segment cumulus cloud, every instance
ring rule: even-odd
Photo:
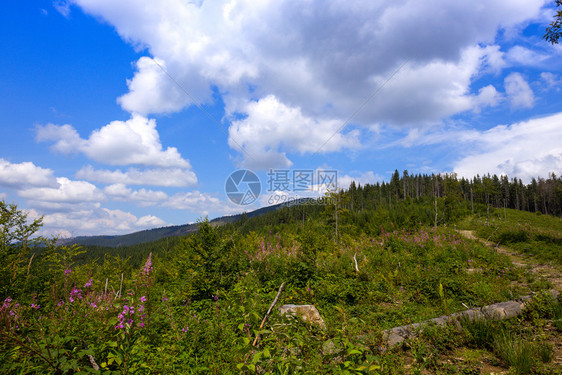
[[[242,206],[227,202],[222,201],[218,198],[208,193],[204,193],[197,191],[190,192],[186,192],[178,193],[172,196],[166,201],[162,203],[162,206],[168,207],[179,210],[187,210],[193,213],[204,216],[212,214],[219,216],[220,215],[226,215],[237,214],[249,210],[247,206]]]
[[[58,186],[57,180],[55,178],[51,169],[42,168],[37,166],[32,162],[12,163],[0,157],[0,186],[19,189],[21,188],[38,187],[54,187]]]
[[[543,62],[549,58],[549,56],[541,53],[522,46],[517,45],[509,49],[506,54],[505,58],[509,63],[513,65],[532,66],[539,65]]]
[[[58,184],[58,188],[48,187],[38,187],[21,189],[17,192],[21,197],[35,201],[72,203],[91,202],[97,202],[105,199],[105,195],[94,185],[85,181],[72,181],[64,177],[58,177],[56,180]]]
[[[54,151],[66,154],[77,152],[85,146],[85,141],[81,139],[77,131],[71,125],[67,124],[63,125],[48,124],[44,126],[36,126],[36,139],[38,142],[47,141],[56,141],[56,143],[50,147]]]
[[[382,91],[352,119],[356,125],[371,126],[376,123],[400,126],[417,126],[440,122],[443,118],[469,110],[481,110],[499,100],[491,88],[472,87],[475,78],[482,72],[497,72],[506,66],[506,56],[493,44],[498,29],[516,26],[540,13],[544,0],[469,0],[456,1],[432,0],[423,2],[412,0],[357,1],[352,4],[342,0],[329,1],[313,0],[298,4],[288,1],[253,0],[188,2],[177,0],[154,1],[146,0],[122,0],[117,3],[105,0],[72,0],[86,12],[102,18],[115,27],[123,39],[151,54],[137,60],[135,75],[127,82],[129,90],[118,100],[125,110],[142,114],[175,112],[194,103],[173,80],[200,103],[211,103],[213,90],[220,93],[228,117],[239,113],[247,120],[237,120],[230,130],[230,146],[237,150],[236,137],[270,166],[286,166],[291,164],[286,152],[313,152],[312,147],[305,147],[300,138],[287,136],[285,132],[293,127],[284,125],[274,132],[283,137],[277,144],[264,135],[268,127],[252,124],[251,110],[273,98],[280,107],[297,110],[307,126],[313,124],[306,133],[315,145],[332,127],[331,122],[340,122],[356,112],[363,102],[383,85]],[[511,96],[517,105],[529,105],[529,97],[522,94],[521,79],[508,86],[520,94]],[[327,151],[339,151],[349,146],[350,135],[341,135]],[[510,61],[527,61],[530,55],[525,49],[512,49],[509,54]],[[257,130],[256,139],[251,142],[245,138],[245,130]],[[403,62],[405,67],[386,85],[387,80]]]
[[[527,182],[533,177],[546,176],[551,172],[555,172],[559,176],[562,172],[562,147],[559,142],[562,137],[562,114],[550,116],[513,124],[508,126],[500,125],[483,132],[471,132],[464,149],[469,150],[464,157],[455,163],[454,171],[460,175],[471,178],[477,174],[489,173],[498,175],[505,174],[511,177],[518,177]]]
[[[124,234],[150,228],[165,226],[166,222],[159,218],[151,215],[138,217],[128,212],[96,207],[98,208],[87,208],[80,210],[74,210],[70,212],[60,212],[44,215],[43,221],[44,225],[40,233],[42,235],[60,235],[67,237],[85,235],[98,235],[102,234],[113,235]]]
[[[172,187],[178,187],[195,186],[197,182],[197,177],[193,171],[180,168],[166,168],[146,169],[142,170],[135,168],[129,168],[124,172],[118,169],[117,170],[95,169],[90,165],[82,168],[76,173],[76,177],[87,180],[97,182],[111,184],[140,185],[146,185]]]
[[[533,107],[535,99],[533,90],[532,90],[527,82],[520,73],[512,73],[504,79],[504,85],[507,97],[509,101],[512,108],[529,108]]]
[[[71,125],[56,126],[52,124],[37,127],[37,141],[56,141],[52,148],[56,151],[64,153],[81,152],[92,160],[111,165],[137,165],[154,166],[171,168],[175,167],[187,169],[192,168],[187,160],[183,159],[175,147],[169,147],[164,150],[160,141],[156,126],[156,120],[148,119],[140,115],[133,114],[130,120],[124,121],[114,121],[103,127],[92,132],[88,139],[82,139]]]
[[[123,184],[113,184],[104,188],[104,192],[110,197],[115,200],[122,201],[134,202],[142,206],[152,206],[167,199],[168,195],[161,191],[148,190],[143,188],[138,190],[133,190],[127,187]]]
[[[503,97],[496,89],[493,85],[487,85],[489,86],[482,87],[474,98],[474,112],[480,112],[483,108],[488,107],[494,107],[498,105],[502,101]]]
[[[262,169],[288,167],[292,164],[284,152],[279,151],[282,146],[287,150],[301,153],[310,152],[327,152],[359,147],[358,132],[356,131],[344,134],[338,132],[343,123],[336,120],[317,120],[303,115],[301,109],[297,107],[289,107],[278,101],[275,97],[270,95],[256,102],[249,102],[244,110],[248,114],[247,118],[233,122],[229,130],[229,145],[234,148],[241,146],[245,152],[244,166],[254,169]]]
[[[133,79],[127,81],[129,92],[117,99],[124,109],[132,113],[138,113],[145,114],[157,112],[175,112],[181,109],[189,103],[189,99],[165,73],[166,69],[164,62],[158,59],[154,59],[147,57],[141,57],[136,63],[137,71]]]

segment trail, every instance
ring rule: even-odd
[[[504,246],[498,246],[491,242],[478,238],[469,230],[458,230],[458,232],[467,238],[479,241],[501,253],[509,256],[512,262],[515,266],[528,269],[530,272],[551,282],[554,288],[560,292],[562,292],[562,271],[555,266],[548,264],[542,263],[532,257],[524,256],[517,252]]]
[[[467,238],[479,241],[493,248],[497,251],[510,257],[512,263],[516,266],[524,268],[528,270],[535,275],[550,281],[554,289],[561,293],[562,290],[562,272],[560,267],[542,263],[538,260],[529,256],[525,256],[511,249],[504,246],[499,246],[491,242],[478,238],[469,230],[458,230],[459,233]],[[553,362],[557,364],[562,368],[562,335],[553,333],[550,341],[554,349]],[[555,332],[557,329],[550,329]]]

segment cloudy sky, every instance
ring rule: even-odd
[[[31,216],[45,215],[43,233],[66,236],[127,233],[148,228],[192,222],[208,214],[210,218],[254,209],[268,204],[272,197],[313,195],[319,192],[297,192],[272,185],[272,171],[337,171],[340,188],[354,180],[364,184],[387,180],[394,170],[422,173],[454,172],[467,177],[491,172],[524,179],[562,172],[562,47],[547,44],[541,37],[553,17],[553,0],[389,0],[345,1],[303,0],[299,1],[269,0],[37,0],[6,2],[0,24],[0,198],[29,211]],[[262,181],[261,196],[249,207],[231,203],[225,192],[225,180],[237,169],[252,169]]]

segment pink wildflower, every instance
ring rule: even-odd
[[[148,276],[152,270],[152,260],[151,262],[152,253],[150,253],[141,272],[144,275]]]
[[[75,299],[82,299],[82,291],[80,290],[75,287],[71,290],[70,294],[69,299],[70,302],[74,302]]]

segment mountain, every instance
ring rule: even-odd
[[[198,223],[188,224],[164,227],[145,230],[124,235],[109,235],[87,236],[81,236],[58,240],[60,245],[70,245],[74,244],[90,246],[117,247],[134,245],[136,244],[155,241],[167,237],[186,235],[198,231]],[[305,203],[311,200],[310,198],[303,198],[295,201],[287,202],[262,208],[246,213],[228,216],[224,216],[211,220],[210,223],[214,225],[221,225],[234,222],[240,219],[245,215],[249,218],[257,216],[288,206]]]

